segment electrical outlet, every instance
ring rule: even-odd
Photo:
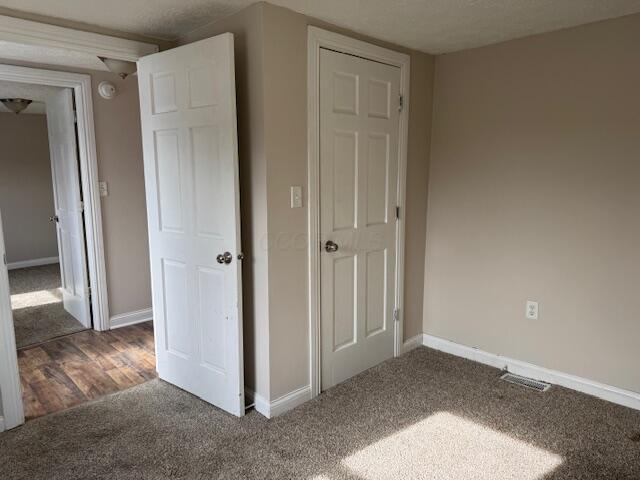
[[[537,320],[538,318],[538,302],[530,300],[526,302],[526,310],[525,315],[528,320]]]

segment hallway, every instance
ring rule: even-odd
[[[62,300],[60,265],[55,264],[9,270],[9,280],[11,292],[11,305],[13,313],[17,349],[37,344],[59,337],[84,330],[84,326],[64,309]]]

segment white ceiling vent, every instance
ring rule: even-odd
[[[540,392],[544,392],[548,390],[551,386],[551,384],[529,378],[513,374],[508,372],[499,377],[504,381],[529,388]]]

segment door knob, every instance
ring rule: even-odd
[[[338,251],[339,248],[337,244],[334,242],[330,240],[325,243],[325,251],[329,253],[333,253]]]
[[[50,222],[59,222],[59,217],[56,215],[52,215],[54,216],[50,216],[49,219]]]
[[[233,257],[230,252],[225,252],[225,253],[217,255],[216,259],[219,264],[230,264],[232,261]]]

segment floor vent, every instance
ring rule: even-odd
[[[550,384],[510,373],[507,372],[500,377],[501,379],[511,383],[529,388],[540,392],[544,392],[548,390],[551,386]]]

